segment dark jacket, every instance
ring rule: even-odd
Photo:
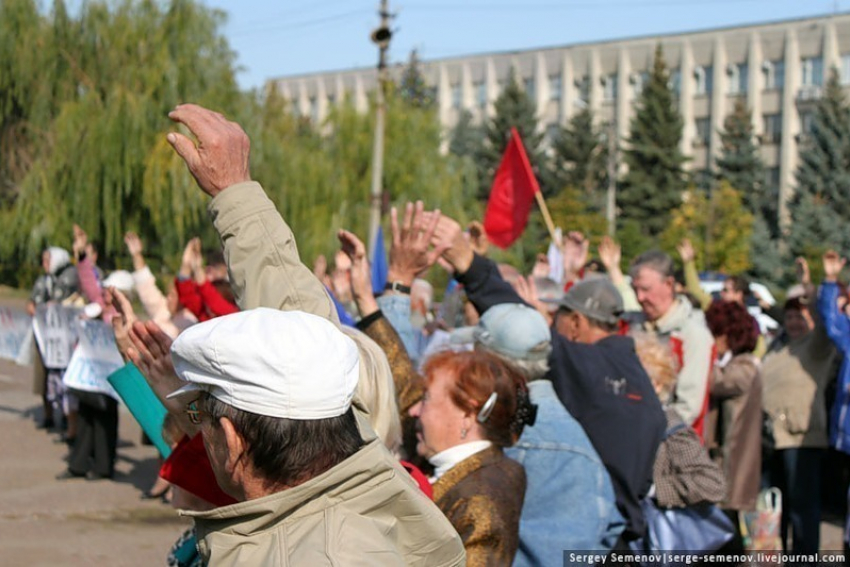
[[[627,527],[623,537],[628,540],[644,534],[645,524],[639,503],[652,485],[653,465],[657,449],[666,428],[666,418],[650,380],[638,358],[631,337],[610,336],[593,344],[584,344],[568,341],[552,329],[552,351],[548,378],[552,381],[559,399],[584,429],[611,477],[619,509],[626,520]],[[502,279],[492,261],[476,255],[468,272],[456,276],[479,313],[501,303],[522,303],[521,299],[509,284]]]
[[[75,266],[71,264],[67,264],[59,268],[53,274],[44,274],[38,277],[31,292],[30,300],[37,305],[51,301],[56,301],[60,302],[66,299],[75,293],[79,292],[80,287],[78,274]]]

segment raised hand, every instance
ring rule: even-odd
[[[130,337],[132,326],[138,319],[130,302],[123,293],[114,288],[107,288],[105,291],[105,297],[106,303],[115,309],[117,314],[112,319],[112,323],[116,344],[125,362],[130,360],[129,350],[132,346],[132,341]]]
[[[194,274],[196,269],[200,262],[199,253],[200,241],[197,237],[190,240],[184,249],[181,261],[180,275],[186,278],[191,278]]]
[[[809,267],[806,259],[802,256],[795,259],[795,264],[797,276],[799,283],[806,285],[810,284],[811,280]]]
[[[124,240],[133,261],[134,269],[137,271],[145,267],[145,261],[143,255],[143,243],[136,233],[129,231],[124,235]]]
[[[417,275],[430,267],[435,262],[442,252],[443,248],[431,248],[431,243],[441,216],[439,210],[425,213],[422,201],[417,201],[415,205],[411,203],[406,204],[403,222],[399,225],[398,212],[394,206],[391,210],[392,243],[389,256],[388,279],[410,286]]]
[[[237,124],[228,120],[221,114],[193,104],[185,104],[177,106],[168,116],[174,121],[185,125],[196,138],[197,144],[184,135],[176,132],[169,133],[166,138],[184,161],[201,189],[212,197],[234,184],[251,180],[249,169],[250,142],[244,130]]]
[[[442,214],[431,237],[431,242],[435,249],[442,251],[442,256],[451,266],[456,273],[465,273],[469,268],[474,258],[474,252],[459,223],[453,219]]]
[[[695,260],[696,254],[693,246],[691,242],[688,238],[684,238],[677,246],[677,250],[682,260],[686,264]]]
[[[839,256],[839,254],[832,250],[828,250],[823,256],[824,280],[830,282],[837,282],[838,276],[845,265],[846,259]]]
[[[365,245],[354,233],[344,230],[339,230],[338,235],[342,251],[350,261],[350,278],[352,294],[361,316],[365,317],[377,311],[378,307],[372,288],[371,273]]]
[[[474,252],[481,256],[486,256],[489,249],[490,243],[483,226],[481,222],[477,221],[472,221],[467,226],[467,232],[469,236],[469,242]]]
[[[85,250],[88,243],[88,237],[86,232],[78,225],[74,223],[73,228],[73,243],[72,248],[75,259],[80,260]]]

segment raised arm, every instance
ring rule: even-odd
[[[339,322],[334,306],[324,287],[308,267],[301,262],[292,232],[258,183],[251,180],[249,169],[249,140],[243,129],[220,114],[192,104],[179,106],[168,115],[171,119],[188,127],[197,139],[197,145],[184,135],[174,132],[168,134],[168,140],[183,159],[202,190],[213,198],[208,207],[215,227],[220,236],[238,305],[243,309],[265,306],[287,310],[302,310]]]
[[[490,260],[476,254],[464,236],[460,225],[454,220],[443,215],[437,224],[432,240],[435,247],[444,250],[442,256],[454,269],[455,279],[463,285],[467,296],[479,313],[483,313],[490,307],[504,303],[524,303],[518,293],[500,275],[495,264]]]
[[[604,236],[598,247],[598,253],[601,261],[605,267],[612,282],[622,296],[624,304],[624,311],[640,311],[641,307],[637,300],[635,293],[631,286],[627,282],[620,266],[622,253],[621,252],[621,247],[615,240],[608,236]]]
[[[707,309],[713,301],[712,296],[704,291],[699,284],[699,277],[695,260],[696,254],[692,244],[689,239],[684,238],[677,247],[677,249],[683,262],[685,282],[686,290],[699,301],[703,310]]]
[[[845,314],[841,312],[837,303],[840,293],[840,289],[837,279],[845,264],[846,260],[833,251],[829,251],[823,256],[824,280],[821,286],[817,304],[820,317],[826,333],[832,341],[845,355],[850,352],[850,322]]]

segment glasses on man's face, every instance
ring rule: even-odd
[[[200,425],[202,422],[201,415],[202,413],[198,406],[201,398],[199,397],[187,403],[184,410],[188,418],[192,424],[196,425]]]

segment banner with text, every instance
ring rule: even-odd
[[[5,307],[0,307],[0,358],[11,360],[18,360],[24,347],[29,345],[27,340],[32,331],[32,317],[22,310]]]
[[[115,341],[112,327],[101,321],[95,320],[84,320],[76,319],[75,324],[79,341],[63,377],[64,384],[68,387],[85,391],[106,394],[117,400],[121,399],[107,380],[108,376],[124,366],[124,362],[117,348]]]
[[[52,303],[38,305],[33,320],[33,329],[38,347],[46,368],[58,369],[67,368],[77,340],[77,327],[75,323],[78,319],[80,309]]]

